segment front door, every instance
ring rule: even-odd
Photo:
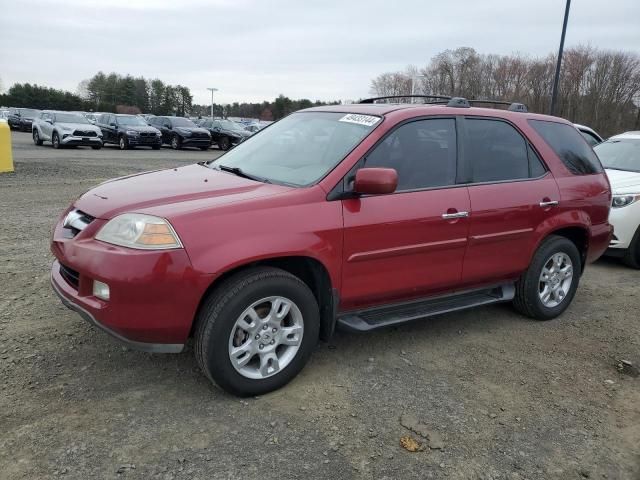
[[[344,234],[343,282],[341,308],[349,310],[419,298],[451,290],[460,282],[467,240],[470,205],[467,187],[456,184],[457,172],[456,121],[452,118],[433,118],[413,121],[400,125],[389,134],[364,158],[364,166],[395,168],[398,174],[398,187],[395,193],[388,195],[372,196],[343,200]]]

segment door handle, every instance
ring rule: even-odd
[[[557,201],[543,201],[539,203],[540,208],[541,207],[544,208],[556,206],[560,203]]]
[[[469,212],[463,211],[464,212],[448,213],[442,214],[442,218],[446,220],[456,219],[461,218],[465,218],[469,216]]]

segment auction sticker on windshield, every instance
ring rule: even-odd
[[[369,115],[355,114],[348,114],[339,119],[338,121],[358,124],[366,126],[372,126],[376,124],[380,119],[380,117],[373,116]]]

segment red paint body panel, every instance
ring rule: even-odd
[[[64,233],[61,217],[55,229],[51,248],[58,262],[79,272],[80,283],[77,289],[60,276],[57,261],[52,268],[52,280],[64,297],[89,312],[97,321],[120,335],[139,342],[176,344],[185,343],[202,297],[219,276],[235,268],[265,259],[284,257],[307,257],[319,261],[325,268],[344,311],[455,291],[516,278],[526,269],[537,246],[550,233],[569,226],[584,229],[588,239],[587,261],[593,261],[606,250],[612,231],[607,221],[611,197],[610,188],[605,174],[573,176],[527,122],[528,118],[563,121],[545,116],[479,108],[463,109],[440,106],[349,105],[311,109],[379,115],[383,117],[371,134],[315,186],[298,188],[260,183],[196,165],[127,177],[102,184],[79,197],[73,207],[97,218],[73,239]],[[327,195],[381,137],[400,122],[417,117],[468,115],[500,118],[509,121],[529,139],[550,170],[544,178],[517,182],[473,185],[328,201]],[[185,248],[165,251],[143,251],[118,247],[95,240],[96,233],[110,218],[125,212],[147,213],[169,220]],[[112,289],[108,303],[92,296],[92,280],[105,281]],[[469,212],[469,217],[452,220],[442,219],[443,213]],[[559,206],[544,210],[539,201],[558,200]]]

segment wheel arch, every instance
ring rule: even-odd
[[[564,237],[573,242],[580,254],[581,262],[581,269],[580,273],[582,274],[586,265],[589,242],[589,231],[587,227],[583,225],[570,225],[552,230],[546,233],[540,240],[534,251],[538,249],[539,245],[547,238],[552,235]]]
[[[326,341],[330,339],[335,329],[336,314],[339,302],[337,290],[333,288],[329,271],[323,263],[314,257],[306,256],[277,256],[264,258],[230,268],[215,278],[203,294],[197,309],[191,329],[190,336],[195,332],[197,314],[209,295],[229,278],[241,271],[260,266],[278,268],[287,272],[299,278],[308,286],[314,295],[318,304],[320,313],[320,338]]]

